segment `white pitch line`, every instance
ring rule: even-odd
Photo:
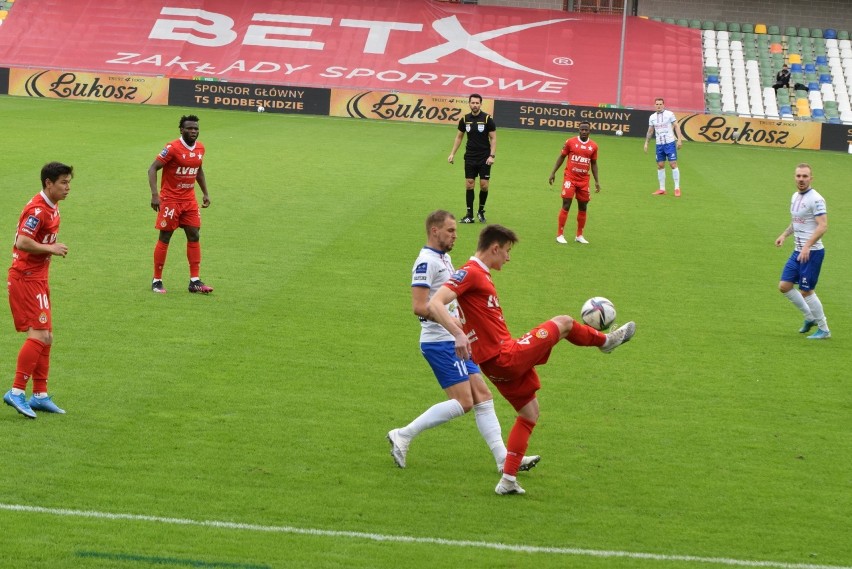
[[[499,550],[512,552],[605,558],[622,558],[668,562],[675,561],[741,567],[752,567],[776,569],[852,569],[852,566],[792,563],[773,561],[758,561],[716,557],[705,557],[689,555],[671,555],[635,552],[518,545],[490,542],[379,534],[349,531],[324,530],[286,526],[271,526],[221,521],[199,520],[130,514],[126,514],[9,504],[0,503],[0,510],[51,515],[57,516],[132,521],[260,532],[293,534],[326,537],[342,537],[382,542],[429,544],[452,547],[464,547]]]

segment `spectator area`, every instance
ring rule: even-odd
[[[782,30],[777,26],[772,26],[709,21],[660,19],[663,22],[702,30],[706,111],[713,113],[736,114],[740,116],[808,120],[823,122],[852,124],[850,97],[852,90],[852,47],[849,31],[800,27],[788,27]],[[785,63],[791,71],[790,88],[774,89],[775,76]]]

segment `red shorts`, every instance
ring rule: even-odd
[[[511,403],[515,410],[519,410],[535,398],[536,393],[540,387],[540,381],[534,366],[546,363],[553,348],[560,339],[558,326],[552,321],[546,321],[520,338],[503,344],[501,351],[497,356],[479,364],[481,371],[488,377],[504,398]]]
[[[572,199],[576,196],[576,200],[583,202],[590,202],[590,197],[589,184],[587,180],[584,185],[580,185],[575,181],[565,178],[563,185],[561,196],[564,199]]]
[[[181,227],[201,227],[201,218],[197,201],[194,199],[190,200],[171,201],[161,201],[159,210],[155,224],[155,228],[164,231],[173,231]]]
[[[50,304],[50,290],[47,280],[22,280],[16,272],[10,271],[8,277],[8,297],[16,331],[25,332],[31,328],[37,330],[47,330],[52,331],[52,318]]]

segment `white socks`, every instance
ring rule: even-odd
[[[680,181],[679,168],[675,168],[673,170],[672,168],[672,173],[675,189],[680,188]]]
[[[504,462],[506,455],[506,448],[502,436],[501,426],[495,412],[493,400],[488,400],[474,405],[475,420],[480,433],[494,456],[495,462],[499,465]]]
[[[478,430],[491,451],[498,466],[502,465],[506,457],[506,448],[503,440],[501,427],[495,412],[493,400],[489,400],[474,405],[473,409]],[[455,399],[449,399],[432,406],[406,426],[398,430],[399,435],[409,440],[426,430],[437,426],[464,415],[464,410],[461,404]]]
[[[658,169],[657,172],[659,184],[659,189],[661,190],[665,190],[666,174],[666,172],[664,168],[662,169]]]
[[[812,315],[810,319],[816,322],[820,330],[829,331],[822,304],[815,292],[803,298]]]
[[[792,287],[792,289],[782,294],[786,297],[801,311],[806,320],[816,320],[809,305],[798,289]],[[820,313],[823,310],[817,299],[820,309]]]
[[[461,404],[454,399],[451,399],[435,404],[427,410],[405,427],[399,429],[399,434],[408,439],[412,439],[423,431],[440,425],[464,414],[464,410]]]

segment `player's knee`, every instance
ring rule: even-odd
[[[173,232],[169,231],[160,231],[159,236],[159,241],[167,245],[170,243],[170,240],[172,236]]]
[[[474,405],[477,404],[493,400],[493,395],[479,374],[472,374],[469,381],[471,389]]]
[[[519,415],[534,425],[538,423],[540,412],[538,406],[530,406],[528,405],[519,411]]]
[[[780,281],[778,287],[780,293],[785,294],[790,291],[793,287],[793,283],[790,282]]]
[[[469,412],[473,407],[474,403],[472,394],[468,393],[463,395],[459,395],[455,397],[456,401],[460,404],[463,409],[464,413]]]

